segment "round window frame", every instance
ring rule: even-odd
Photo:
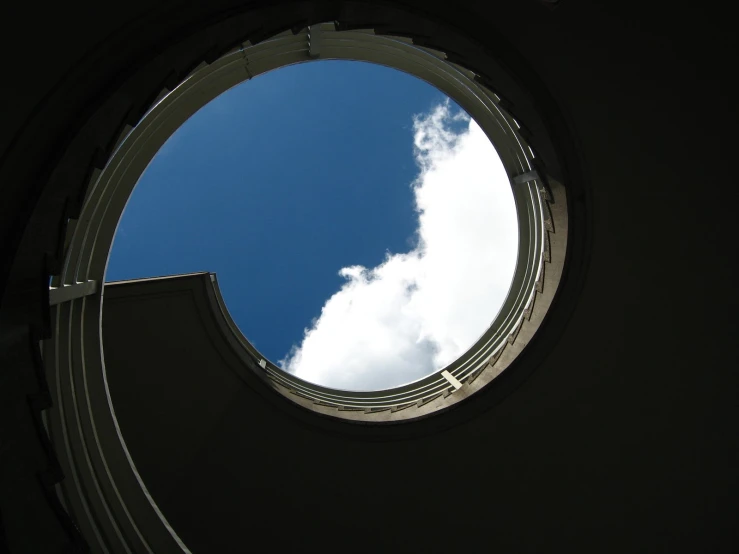
[[[555,225],[548,202],[553,191],[539,174],[533,151],[523,138],[518,123],[503,107],[501,99],[482,84],[475,73],[449,61],[442,51],[416,45],[411,39],[377,34],[371,29],[337,30],[335,23],[322,23],[297,32],[287,31],[255,44],[245,42],[209,64],[203,62],[172,90],[164,92],[134,128],[126,131],[88,193],[56,286],[85,282],[102,283],[115,233],[127,201],[140,177],[163,144],[194,113],[223,92],[247,80],[288,65],[324,59],[360,61],[379,64],[408,73],[431,84],[457,102],[477,122],[493,144],[509,176],[517,211],[519,253],[510,290],[503,305],[488,329],[460,358],[426,377],[393,389],[373,391],[344,391],[310,383],[288,373],[264,358],[239,331],[229,314],[213,274],[212,296],[223,323],[240,349],[246,367],[287,398],[307,409],[342,419],[369,422],[404,421],[422,417],[448,407],[474,393],[501,373],[516,356],[500,356],[517,337],[524,322],[530,320],[535,298],[542,289],[545,262],[552,262],[549,235]],[[104,366],[104,347],[99,323],[103,308],[102,294],[99,302],[86,301],[82,308],[86,315],[78,322],[70,320],[68,326],[82,325],[82,334],[98,344]],[[566,233],[560,236],[556,257],[559,276],[566,248]],[[566,227],[566,202],[561,202],[557,228]],[[526,341],[519,339],[515,350],[520,352]]]

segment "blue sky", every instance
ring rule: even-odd
[[[352,316],[356,322],[382,321],[385,327],[370,340],[358,341],[334,361],[334,369],[309,370],[305,368],[326,356],[331,344],[347,343],[346,336],[331,335],[332,321],[352,320],[347,314],[322,317],[330,300],[341,290],[347,306],[383,288],[372,270],[419,248],[419,184],[423,175],[448,175],[440,189],[458,186],[457,178],[444,170],[474,124],[436,88],[399,71],[360,62],[322,61],[296,65],[260,76],[231,89],[201,109],[174,134],[150,164],[133,193],[119,225],[106,276],[107,281],[202,271],[216,272],[229,311],[245,336],[270,360],[282,363],[301,377],[340,388],[384,388],[421,377],[443,363],[437,359],[446,339],[423,323],[399,324],[396,315],[406,311],[395,297],[375,297],[370,304],[395,305],[393,315],[358,312]],[[387,326],[390,319],[409,330],[408,345],[425,343],[423,357],[403,350],[406,346],[378,348],[385,335],[404,335]],[[451,236],[444,226],[464,227],[442,215],[430,236]],[[299,352],[307,327],[314,331],[311,347]],[[408,259],[402,267],[429,273],[425,268]],[[412,292],[419,286],[404,273],[404,287]],[[376,324],[352,330],[372,337]],[[483,165],[495,163],[487,141]],[[370,375],[367,363],[389,368]],[[393,365],[399,354],[408,370]],[[432,195],[437,205],[451,200]],[[351,325],[340,324],[343,333],[352,331]],[[507,281],[503,267],[500,282]],[[503,258],[510,257],[510,243]],[[474,211],[477,200],[467,206]]]

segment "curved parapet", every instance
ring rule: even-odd
[[[510,179],[519,227],[517,263],[509,293],[498,314],[490,314],[491,325],[472,347],[455,361],[429,377],[390,390],[367,392],[339,391],[305,382],[285,372],[263,358],[243,337],[240,341],[271,381],[297,401],[314,409],[333,408],[331,414],[339,417],[374,421],[403,420],[425,415],[454,403],[471,390],[465,383],[488,383],[487,373],[498,375],[507,364],[501,357],[503,349],[518,335],[524,321],[531,327],[530,314],[547,311],[543,301],[536,302],[536,295],[542,292],[546,275],[548,289],[555,290],[561,271],[544,268],[554,254],[555,268],[561,268],[566,250],[566,198],[563,187],[554,183],[539,165],[519,123],[505,110],[501,98],[482,84],[474,72],[450,61],[444,52],[415,44],[411,39],[377,34],[371,30],[337,30],[336,23],[314,25],[298,32],[286,32],[256,44],[244,43],[210,64],[205,64],[190,75],[173,91],[156,102],[138,125],[121,139],[118,149],[88,195],[82,217],[71,240],[60,281],[60,286],[89,281],[102,282],[115,229],[124,207],[142,172],[165,141],[191,114],[217,95],[238,83],[283,66],[318,59],[357,60],[381,64],[407,72],[432,84],[450,96],[475,119],[495,147]],[[558,208],[554,219],[550,207],[555,194]],[[558,233],[553,250],[550,237],[556,228]],[[389,411],[390,415],[370,415]]]

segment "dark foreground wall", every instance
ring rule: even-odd
[[[124,373],[129,363],[149,369],[150,388],[142,387],[136,401],[153,415],[146,425],[127,434],[154,495],[195,552],[241,550],[269,537],[274,545],[306,550],[443,550],[732,552],[738,550],[738,402],[736,216],[737,89],[732,76],[737,42],[734,19],[713,6],[564,0],[553,10],[534,0],[427,2],[411,0],[391,4],[462,30],[518,76],[518,85],[535,90],[535,102],[570,139],[579,161],[563,172],[582,176],[572,202],[588,217],[571,227],[580,244],[576,281],[559,300],[559,319],[538,365],[515,392],[439,432],[427,432],[388,442],[358,438],[313,425],[214,365],[212,379],[210,361],[222,352],[188,329],[190,345],[201,339],[205,358],[189,357],[177,365],[154,361],[183,355],[171,340],[156,336],[165,326],[110,324],[127,332],[105,341],[123,353],[107,358],[108,367]],[[135,123],[163,86],[173,85],[199,62],[217,57],[219,39],[242,28],[199,33],[205,26],[268,2],[155,2],[132,0],[122,3],[11,3],[3,7],[0,37],[3,66],[0,109],[0,511],[0,546],[15,552],[82,551],[86,543],[55,497],[54,484],[64,478],[44,437],[41,414],[50,404],[38,342],[49,334],[47,284],[62,260],[65,223],[77,217],[91,171],[103,164],[121,129]],[[268,34],[285,13],[306,21],[348,18],[362,2],[280,2],[272,15],[253,16],[244,34]],[[119,384],[120,409],[130,429],[138,423],[135,410],[124,408],[125,385]],[[159,65],[145,62],[179,41],[186,42]],[[107,311],[108,321],[136,317],[134,307]],[[134,346],[147,342],[170,351],[151,358]],[[209,392],[184,403],[196,387]],[[180,436],[179,446],[161,447]]]
[[[445,432],[385,440],[367,440],[346,430],[319,428],[308,414],[296,417],[285,399],[273,397],[253,378],[230,344],[209,290],[209,274],[106,285],[103,327],[109,384],[123,435],[151,494],[182,539],[196,552],[241,552],[253,536],[278,551],[297,551],[322,545],[329,551],[475,551],[484,547],[506,552],[543,551],[559,548],[580,552],[730,551],[735,535],[735,465],[728,445],[720,439],[725,421],[705,429],[704,425],[719,414],[674,405],[675,387],[665,382],[657,394],[646,376],[640,391],[621,381],[637,377],[626,367],[619,378],[605,378],[606,369],[593,366],[587,374],[576,370],[579,346],[565,342],[520,390],[493,409],[469,422],[458,422]]]

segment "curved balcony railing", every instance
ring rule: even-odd
[[[339,391],[307,383],[266,361],[235,327],[215,286],[218,307],[252,366],[266,381],[304,407],[341,418],[379,422],[417,418],[457,402],[489,382],[513,359],[540,324],[560,275],[566,247],[566,215],[563,186],[551,187],[519,130],[518,124],[501,106],[501,99],[482,85],[476,73],[450,62],[442,52],[416,45],[411,38],[375,34],[372,30],[337,31],[333,24],[321,24],[293,34],[289,31],[257,44],[243,43],[212,63],[199,65],[176,89],[163,91],[136,127],[125,129],[103,171],[94,173],[77,225],[70,226],[63,267],[52,283],[59,303],[52,307],[52,338],[45,343],[44,358],[55,408],[48,412],[48,430],[66,477],[60,492],[66,508],[77,517],[82,534],[102,551],[129,552],[177,552],[188,551],[145,488],[120,432],[105,373],[105,362],[100,325],[105,287],[76,286],[81,283],[102,283],[117,224],[134,186],[157,151],[179,126],[204,104],[234,85],[281,66],[318,59],[345,59],[378,63],[407,72],[431,83],[454,100],[475,119],[497,150],[510,179],[519,220],[519,255],[509,296],[486,333],[457,361],[428,377],[390,390],[371,392]],[[557,200],[555,217],[549,216],[548,196],[552,191]],[[551,287],[542,289],[544,272]],[[544,270],[548,258],[554,271]],[[557,233],[550,238],[552,220]]]

